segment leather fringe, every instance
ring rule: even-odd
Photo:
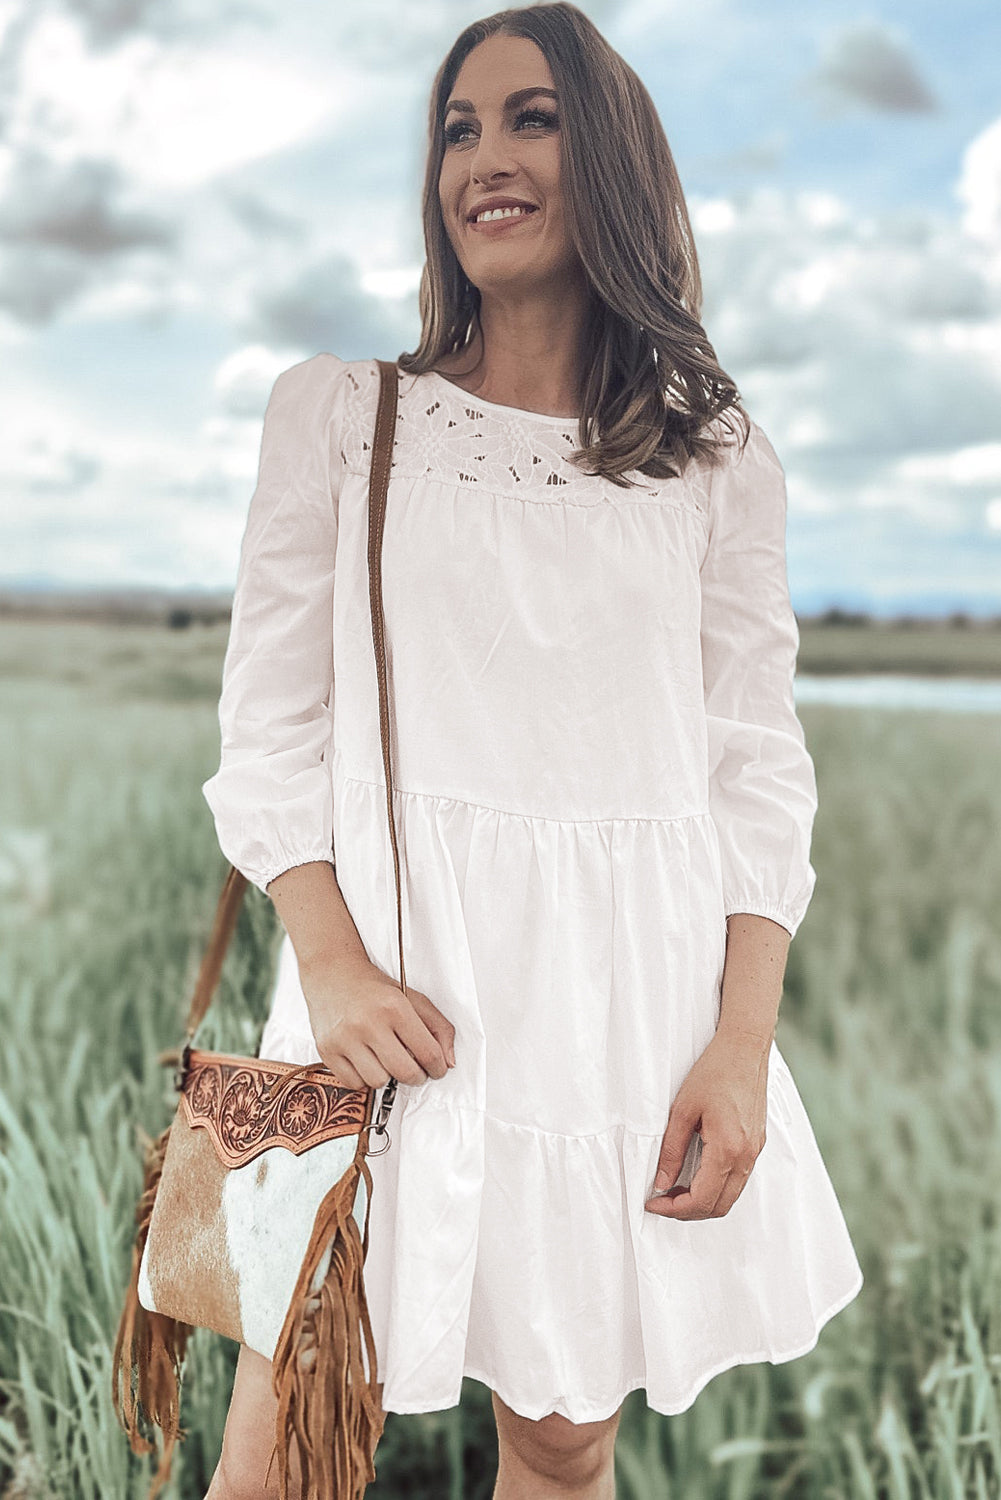
[[[163,1451],[149,1491],[149,1500],[153,1499],[170,1476],[171,1461],[175,1440],[185,1435],[179,1424],[181,1367],[191,1326],[143,1308],[138,1297],[138,1276],[170,1132],[170,1125],[155,1141],[141,1130],[145,1146],[144,1185],[136,1210],[137,1231],[132,1252],[131,1278],[120,1319],[112,1358],[112,1397],[119,1422],[128,1435],[133,1453],[155,1453],[155,1445],[140,1429],[140,1410],[163,1433]],[[133,1393],[133,1375],[138,1383]]]
[[[362,1128],[353,1162],[319,1205],[309,1243],[273,1357],[273,1387],[278,1400],[275,1443],[267,1475],[277,1454],[281,1500],[289,1500],[288,1458],[294,1438],[300,1463],[301,1500],[360,1500],[368,1483],[375,1478],[374,1454],[386,1420],[382,1407],[382,1383],[376,1380],[376,1353],[362,1275],[368,1247],[372,1181],[365,1157],[370,1126]],[[367,1192],[363,1239],[352,1211],[361,1179]],[[363,1341],[368,1364],[368,1378],[362,1363]]]

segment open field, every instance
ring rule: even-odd
[[[98,678],[104,691],[182,700],[185,696],[218,698],[220,667],[229,629],[227,616],[202,621],[195,616],[185,628],[167,628],[164,614],[144,620],[3,613],[0,609],[0,676],[41,677],[50,681],[83,683]],[[906,673],[922,675],[1001,678],[1001,620],[957,624],[936,620],[916,620],[909,624],[894,622],[853,622],[849,620],[801,620],[798,671],[804,674]]]
[[[867,1281],[859,1297],[821,1332],[817,1348],[794,1362],[738,1367],[713,1379],[686,1413],[668,1418],[647,1411],[642,1391],[627,1397],[618,1448],[618,1500],[993,1500],[1001,1491],[1001,837],[1001,716],[809,707],[800,710],[821,788],[813,856],[819,884],[790,956],[778,1033],[850,1225]],[[169,1120],[174,1098],[155,1054],[180,1040],[184,1008],[225,867],[199,786],[218,764],[216,705],[226,624],[182,628],[7,619],[0,622],[0,687],[5,725],[0,774],[0,1500],[142,1500],[149,1465],[131,1455],[109,1405],[110,1344],[127,1270],[141,1170],[133,1122],[156,1134]],[[496,1454],[487,1388],[468,1379],[459,1408],[414,1417],[389,1414],[370,1500],[490,1500]],[[899,628],[893,645],[848,624],[802,631],[801,671],[866,670],[890,660],[972,675],[997,667],[1001,630]],[[199,1330],[188,1351],[182,1419],[187,1429],[164,1500],[201,1500],[219,1450],[237,1347]],[[267,899],[250,890],[203,1044],[252,1051],[264,1016],[279,925]]]

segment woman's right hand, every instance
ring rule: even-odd
[[[369,961],[357,964],[340,962],[319,965],[299,974],[316,1046],[323,1062],[347,1088],[382,1087],[393,1077],[405,1084],[423,1084],[429,1076],[440,1079],[454,1063],[454,1026],[426,995],[409,986],[405,995],[399,984]]]

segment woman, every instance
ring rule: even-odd
[[[429,1411],[457,1404],[464,1374],[490,1384],[501,1452],[496,1497],[612,1496],[614,1438],[625,1393],[643,1386],[653,1410],[681,1412],[716,1372],[742,1362],[791,1359],[814,1347],[821,1326],[860,1291],[861,1271],[799,1094],[773,1039],[787,953],[816,883],[809,852],[817,786],[791,692],[799,637],[786,583],[784,472],[763,430],[746,416],[697,319],[702,293],[682,188],[644,85],[572,4],[504,11],[463,31],[439,71],[431,101],[420,347],[404,357],[383,556],[410,997],[395,981],[396,914],[369,615],[366,546],[368,467],[378,385],[376,362],[319,354],[280,375],[266,413],[260,472],[243,544],[221,700],[222,765],[204,787],[224,854],[271,897],[288,933],[261,1056],[325,1063],[351,1087],[400,1079],[388,1153],[375,1157],[366,1285],[387,1412]],[[261,1494],[275,1425],[269,1362],[242,1348],[213,1500]]]

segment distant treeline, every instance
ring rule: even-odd
[[[228,622],[231,614],[232,591],[173,591],[149,589],[95,590],[19,589],[0,589],[0,617],[63,620],[75,618],[104,623],[143,624],[177,630]],[[865,610],[850,610],[835,606],[813,614],[796,613],[800,626],[948,629],[1001,630],[1001,614],[976,615],[960,610],[941,615],[923,615],[912,612],[876,616]]]
[[[213,625],[230,620],[233,591],[177,591],[146,589],[97,590],[15,589],[0,589],[0,617],[62,620],[79,619],[110,624],[144,624],[181,630],[196,625]]]
[[[814,626],[853,626],[899,628],[922,628],[933,627],[994,630],[1001,629],[1001,613],[992,615],[974,615],[965,611],[953,611],[943,615],[923,615],[905,612],[890,616],[886,615],[875,616],[866,611],[851,611],[838,607],[831,607],[821,612],[810,615],[796,613],[799,623]]]

